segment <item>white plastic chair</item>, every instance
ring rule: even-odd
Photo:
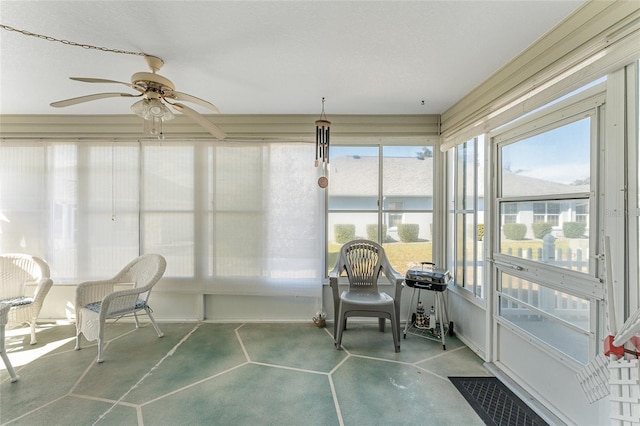
[[[11,309],[11,305],[4,303],[0,303],[0,356],[3,360],[9,374],[11,378],[11,382],[16,382],[19,378],[16,373],[6,353],[5,344],[5,326],[7,325],[8,317],[9,310]]]
[[[50,270],[48,264],[40,258],[26,254],[12,253],[0,255],[0,302],[9,304],[11,307],[8,313],[7,326],[12,327],[26,323],[30,324],[32,345],[37,343],[36,332],[36,322],[42,308],[44,300],[53,283],[50,277]],[[34,293],[30,294],[26,293],[30,285],[35,287]]]
[[[344,244],[341,248],[339,256],[335,267],[330,274],[330,283],[333,292],[334,306],[334,336],[336,348],[340,349],[347,318],[352,316],[365,317],[379,317],[379,329],[383,333],[386,319],[390,319],[395,351],[400,353],[400,322],[399,317],[401,292],[404,285],[404,278],[392,268],[387,258],[383,247],[373,241],[365,240],[354,240]],[[378,279],[381,273],[393,284],[393,297],[378,289]],[[339,278],[343,271],[346,272],[349,282],[349,289],[339,294]]]
[[[76,292],[76,350],[81,349],[81,333],[89,341],[98,340],[98,363],[103,362],[104,338],[104,332],[107,319],[119,318],[126,315],[133,315],[138,329],[139,325],[137,313],[141,311],[146,312],[158,336],[164,336],[153,317],[152,311],[148,304],[148,299],[153,287],[164,274],[166,267],[166,260],[158,254],[147,254],[139,257],[131,262],[113,278],[106,280],[84,282],[78,285]],[[132,287],[129,289],[118,289],[122,287]]]

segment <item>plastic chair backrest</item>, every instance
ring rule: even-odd
[[[350,286],[350,290],[357,291],[363,291],[378,292],[377,281],[386,261],[386,256],[383,248],[376,243],[368,240],[354,240],[344,244],[341,249],[340,254],[340,269],[346,271]]]

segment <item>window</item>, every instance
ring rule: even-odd
[[[2,141],[0,147],[0,249],[5,252],[30,252],[47,260],[58,283],[75,282],[111,276],[140,253],[156,252],[168,259],[164,280],[181,288],[214,293],[268,295],[319,295],[324,274],[322,226],[324,192],[317,187],[318,170],[308,164],[314,148],[308,143],[237,143],[199,140],[157,141]]]
[[[577,202],[575,206],[575,221],[578,222],[588,224],[589,208],[589,206],[587,202]]]
[[[27,252],[46,259],[57,282],[76,282],[80,279],[91,279],[111,275],[138,253],[138,144],[84,141],[80,143],[69,142],[15,141],[3,140],[0,145],[0,249],[4,252]]]
[[[143,162],[143,195],[141,211],[143,252],[163,253],[167,261],[166,275],[176,277],[194,277],[195,233],[195,181],[196,177],[194,172],[195,154],[193,145],[163,144],[148,143],[142,146]]]
[[[560,204],[553,202],[534,202],[533,205],[533,223],[539,223],[544,222],[552,224],[554,226],[558,226],[559,222]]]
[[[590,175],[592,130],[594,114],[584,118],[583,114],[559,122],[535,134],[499,144],[500,192],[498,203],[501,214],[500,253],[523,258],[588,273],[589,267],[590,240],[587,231],[589,219],[588,206],[591,201]],[[554,237],[543,240],[546,235]]]
[[[493,254],[496,270],[496,289],[499,311],[498,322],[514,330],[522,330],[527,339],[534,336],[554,351],[558,351],[581,363],[587,363],[593,353],[596,331],[597,294],[602,290],[595,259],[596,236],[589,233],[596,219],[589,214],[596,204],[596,180],[592,174],[597,168],[592,153],[597,152],[599,130],[603,117],[600,106],[604,101],[604,86],[595,86],[590,89],[497,130],[491,135],[494,148],[494,162],[497,166],[496,198],[495,203],[498,213],[499,238]]]
[[[346,242],[359,237],[382,243],[394,269],[403,274],[420,261],[432,261],[433,176],[433,148],[429,146],[334,146],[331,151],[328,196],[328,219],[327,226],[328,242],[327,269],[332,270],[340,247]]]
[[[385,216],[386,218],[387,229],[396,230],[396,233],[399,225],[403,223],[403,213],[396,213],[403,210],[403,202],[388,202]]]
[[[484,194],[482,182],[482,178],[484,171],[484,155],[483,146],[484,136],[470,140],[454,148],[448,152],[449,181],[448,199],[449,197],[448,226],[449,243],[448,268],[453,273],[455,282],[459,286],[469,291],[476,297],[483,297],[483,271],[484,217],[483,206]]]
[[[506,224],[509,223],[517,223],[518,219],[518,207],[517,203],[505,203],[501,206],[502,208],[501,215],[502,219],[502,223]]]
[[[585,363],[589,362],[589,331],[590,321],[589,300],[547,287],[538,283],[517,277],[505,272],[500,275],[499,286],[500,302],[499,311],[500,316],[531,334],[564,352],[580,362]]]

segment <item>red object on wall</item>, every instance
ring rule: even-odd
[[[616,346],[613,344],[614,336],[610,335],[604,339],[604,354],[609,357],[611,354],[615,355],[619,358],[623,358],[625,352],[623,346]]]

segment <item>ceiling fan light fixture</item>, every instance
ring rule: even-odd
[[[143,99],[136,102],[131,106],[131,110],[137,115],[140,117],[145,118],[148,108],[148,99]]]
[[[163,121],[169,121],[175,117],[173,113],[162,103],[160,99],[147,99],[145,98],[135,103],[131,106],[131,110],[137,115],[147,120],[159,119]]]
[[[170,120],[174,118],[174,114],[162,103],[160,99],[149,99],[149,114],[154,117],[160,118],[164,121]]]

